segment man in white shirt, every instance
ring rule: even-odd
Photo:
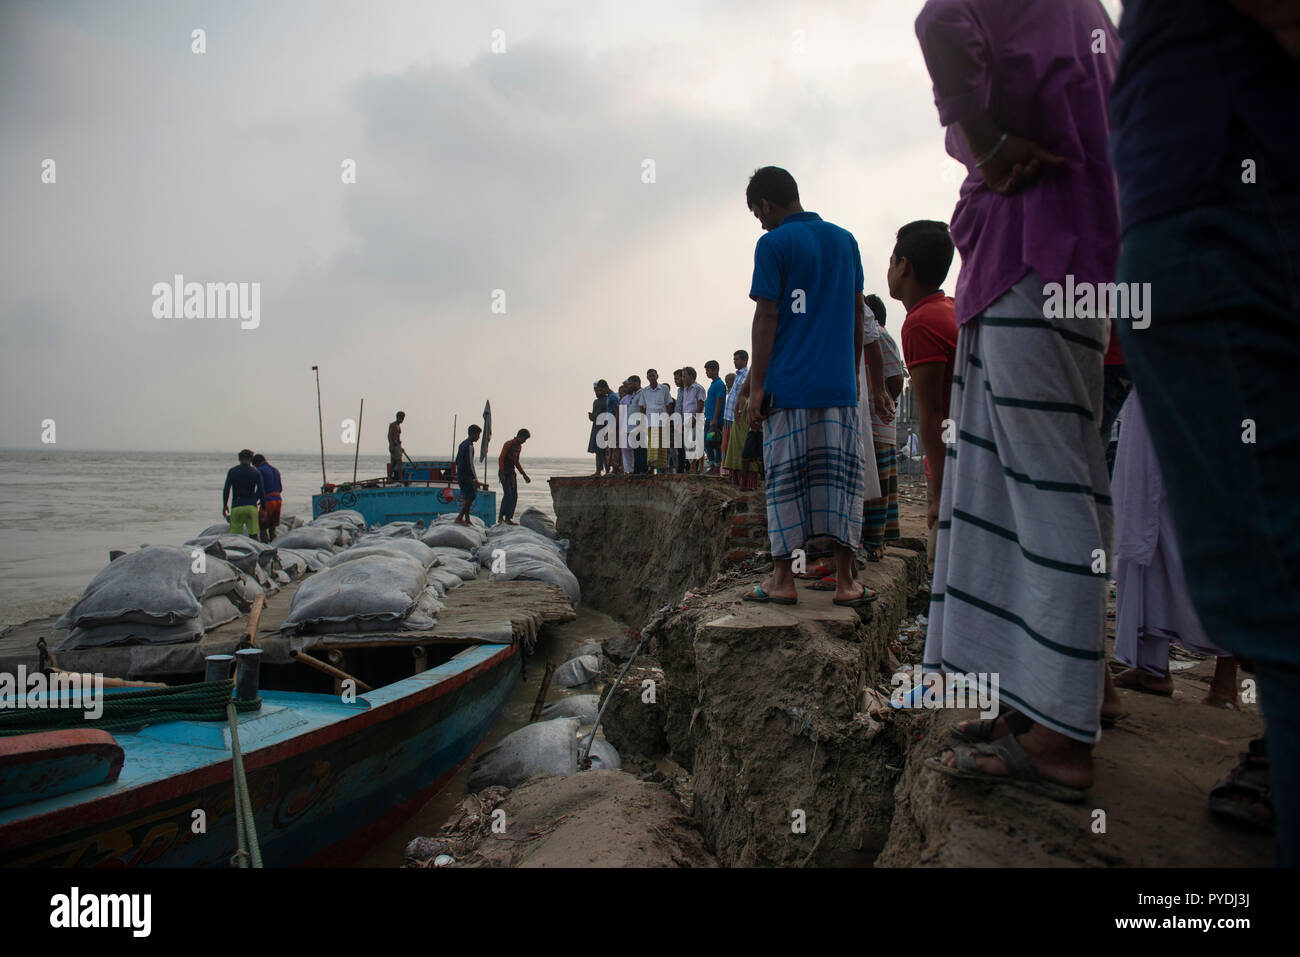
[[[646,459],[648,470],[668,471],[667,438],[667,416],[671,410],[670,405],[671,399],[669,385],[659,383],[657,370],[648,368],[647,373],[648,385],[638,393],[636,401],[641,412],[650,417],[648,430],[648,444]]]
[[[681,415],[683,433],[685,440],[682,450],[682,460],[685,464],[678,471],[698,472],[703,458],[703,413],[706,396],[704,388],[698,383],[696,370],[692,367],[688,366],[683,369],[683,387],[678,393],[677,410]]]

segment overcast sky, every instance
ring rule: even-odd
[[[584,456],[593,380],[695,365],[748,348],[752,305],[747,296],[759,227],[743,203],[748,174],[769,163],[793,172],[805,207],[853,231],[860,244],[868,286],[887,298],[883,276],[897,226],[917,218],[949,219],[958,191],[912,25],[921,0],[675,2],[209,2],[0,2],[0,347],[3,369],[0,447],[41,447],[42,420],[54,419],[58,449],[304,450],[318,447],[314,364],[320,366],[327,448],[343,452],[340,425],[366,399],[362,452],[385,452],[385,426],[397,408],[406,410],[405,445],[416,457],[449,454],[453,413],[463,428],[492,399],[495,446],[521,426],[532,430],[531,456]],[[179,274],[188,282],[260,283],[260,326],[242,330],[238,319],[155,318],[153,286]],[[206,53],[192,53],[193,30],[205,30]],[[356,161],[356,183],[342,182],[343,161]],[[890,328],[897,332],[902,308],[888,299]],[[493,313],[493,290],[505,291],[505,314]],[[54,159],[55,183],[41,182],[45,160]]]

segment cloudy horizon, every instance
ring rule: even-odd
[[[883,287],[894,231],[910,219],[950,219],[961,176],[948,158],[912,23],[923,2],[665,3],[646,10],[617,4],[433,3],[0,3],[0,156],[6,216],[0,336],[6,359],[0,448],[41,448],[46,421],[55,422],[57,450],[314,451],[318,441],[314,364],[320,366],[327,452],[351,452],[340,427],[365,399],[361,454],[381,454],[394,410],[406,410],[405,445],[415,457],[443,454],[456,415],[462,432],[492,400],[494,443],[527,426],[534,457],[585,455],[593,381],[692,365],[699,371],[749,345],[751,256],[760,232],[742,197],[755,167],[781,165],[797,177],[804,206],[855,233],[869,287],[885,297],[895,333],[903,313]],[[183,317],[158,307],[156,285],[184,282],[258,284],[258,320]]]

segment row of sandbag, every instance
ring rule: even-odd
[[[477,576],[477,568],[466,549],[425,544],[418,536],[426,532],[423,522],[395,522],[355,535],[348,548],[327,558],[318,572],[300,586],[291,601],[289,612],[281,629],[284,634],[325,634],[427,630],[434,627],[446,592]]]
[[[189,547],[146,546],[111,561],[90,583],[80,599],[56,622],[56,627],[70,631],[57,650],[64,651],[124,644],[173,644],[198,640],[207,630],[233,620],[249,610],[255,598],[266,593],[256,578],[223,559]]]
[[[173,644],[197,641],[208,631],[247,612],[258,595],[268,596],[286,583],[320,566],[366,525],[359,512],[348,511],[323,522],[304,525],[291,517],[287,529],[272,546],[247,536],[230,534],[228,524],[213,525],[181,546],[147,546],[111,561],[88,585],[81,598],[55,624],[70,631],[57,650],[65,651],[125,644]]]

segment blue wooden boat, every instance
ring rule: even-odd
[[[470,644],[440,665],[345,702],[335,695],[262,689],[260,710],[239,715],[239,737],[263,858],[267,866],[342,864],[356,858],[426,803],[456,773],[498,717],[522,666],[519,644]],[[31,765],[32,747],[14,749],[26,779],[55,768],[61,787],[27,788],[22,803],[0,808],[0,865],[100,867],[144,866],[227,866],[237,845],[229,727],[223,722],[172,721],[113,736],[123,755],[115,770],[112,751],[101,742],[79,742],[86,753],[79,763],[67,748],[50,746],[44,769]],[[205,817],[205,833],[194,833],[197,810]],[[5,754],[0,750],[0,778],[5,774]]]
[[[458,484],[452,477],[455,462],[443,460],[424,460],[405,464],[400,481],[390,473],[383,478],[339,485],[326,485],[312,499],[313,519],[340,509],[354,509],[361,513],[370,527],[400,521],[423,521],[427,524],[443,514],[459,514],[463,503],[462,494]],[[496,495],[481,482],[470,513],[492,526],[496,520]]]

